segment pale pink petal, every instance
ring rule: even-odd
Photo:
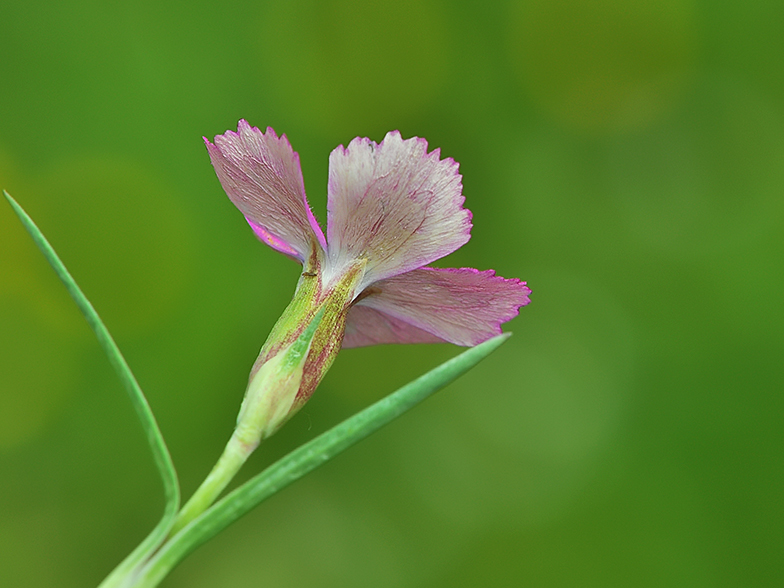
[[[242,119],[238,125],[238,132],[228,131],[222,135],[216,136],[214,145],[205,138],[206,146],[219,179],[228,196],[246,218],[260,240],[277,250],[302,261],[309,257],[313,246],[318,242],[322,248],[326,247],[324,236],[307,203],[298,155],[292,149],[285,135],[277,136],[272,128],[268,128],[265,134]]]
[[[449,269],[422,268],[374,283],[363,293],[347,316],[347,333],[350,326],[358,330],[364,327],[369,334],[366,341],[355,335],[348,341],[356,346],[376,342],[421,342],[419,332],[423,331],[439,339],[463,346],[472,346],[501,333],[501,324],[516,316],[520,307],[529,304],[530,289],[518,279],[506,279],[495,275],[493,270],[479,271],[471,268]],[[366,306],[378,312],[378,316],[363,314],[355,328],[352,313]],[[409,332],[399,326],[402,321],[414,328],[409,341],[404,339]],[[394,332],[393,336],[384,338],[385,333],[390,330]],[[390,328],[384,322],[393,321]],[[377,317],[378,323],[370,322]]]
[[[350,309],[347,318],[342,347],[349,348],[383,344],[412,343],[440,343],[446,341],[404,321],[393,317],[368,306],[357,304]]]
[[[427,141],[419,138],[403,140],[398,132],[390,132],[379,145],[362,138],[353,139],[347,148],[339,147],[330,154],[328,194],[328,247],[330,271],[339,272],[354,259],[367,259],[364,285],[421,267],[454,251],[470,239],[471,213],[463,207],[462,185],[457,163],[451,159],[439,160],[439,149],[427,154]]]

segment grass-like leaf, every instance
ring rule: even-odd
[[[162,479],[165,496],[165,505],[163,517],[158,524],[139,546],[110,575],[101,586],[105,588],[119,585],[129,571],[137,565],[162,543],[169,531],[179,508],[180,490],[174,466],[162,435],[149,405],[131,370],[113,339],[92,305],[81,290],[40,230],[19,204],[6,191],[2,191],[33,240],[57,274],[89,324],[126,390],[145,432],[157,468]]]
[[[140,571],[134,586],[141,588],[153,588],[188,554],[266,499],[396,418],[467,371],[501,345],[511,334],[503,334],[467,350],[295,450],[226,496],[171,538]]]

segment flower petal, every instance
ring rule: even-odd
[[[404,140],[397,131],[388,133],[379,145],[366,138],[355,138],[347,148],[339,147],[330,154],[328,197],[328,247],[329,271],[337,273],[348,263],[357,258],[367,258],[366,274],[362,286],[421,267],[454,251],[470,239],[471,213],[463,207],[462,185],[457,163],[450,159],[440,160],[439,149],[427,154],[427,141],[419,138]]]
[[[408,323],[370,307],[357,304],[350,309],[347,318],[342,348],[350,348],[382,344],[413,343],[441,343],[446,341]]]
[[[238,132],[229,131],[215,137],[215,145],[204,139],[215,170],[224,189],[231,200],[244,215],[259,239],[278,251],[302,261],[308,258],[316,242],[326,249],[324,236],[307,203],[298,155],[292,149],[285,135],[277,136],[271,127],[264,133],[255,127],[251,127],[245,120],[239,120]]]
[[[520,307],[528,304],[530,291],[525,282],[496,276],[494,270],[480,271],[470,268],[452,269],[422,268],[375,283],[364,292],[348,314],[344,347],[383,343],[424,342],[421,332],[428,333],[433,337],[459,345],[472,346],[501,333],[501,324],[516,316]],[[376,315],[367,314],[365,307],[376,311]],[[364,337],[352,333],[364,329]],[[406,329],[400,323],[408,324]]]

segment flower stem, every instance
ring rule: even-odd
[[[310,351],[313,338],[326,310],[322,307],[316,313],[295,341],[267,360],[251,378],[239,414],[236,427],[220,458],[210,473],[178,515],[168,537],[173,536],[212,505],[262,440],[272,434],[293,414],[292,407],[301,384],[304,366]]]
[[[255,445],[250,445],[238,436],[238,431],[235,431],[226,446],[221,456],[209,474],[178,514],[169,536],[173,536],[191,521],[210,507],[236,474],[255,448]]]

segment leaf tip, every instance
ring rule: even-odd
[[[26,215],[23,210],[21,206],[4,188],[3,190],[3,194],[17,215],[18,216],[23,219]]]
[[[512,332],[504,332],[489,339],[482,343],[481,345],[494,348],[499,346],[508,340],[512,336]]]

